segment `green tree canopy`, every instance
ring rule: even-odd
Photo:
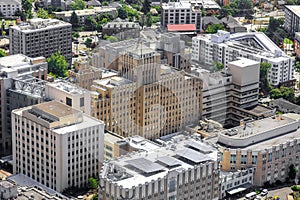
[[[33,0],[22,0],[22,8],[24,11],[22,12],[21,19],[24,20],[29,19],[27,18],[31,19],[33,17],[32,10],[32,6]]]
[[[65,57],[58,51],[57,53],[50,55],[52,56],[46,59],[46,60],[48,64],[48,70],[49,74],[53,74],[58,77],[66,77],[67,75],[67,70],[68,64]]]
[[[73,3],[72,2],[70,6],[71,10],[81,10],[85,9],[86,5],[86,3],[82,0],[74,0]]]
[[[205,31],[207,33],[211,33],[212,34],[217,33],[218,30],[225,30],[225,29],[224,25],[220,24],[211,24],[213,25],[209,25]]]
[[[92,31],[96,29],[97,23],[95,19],[91,16],[87,16],[89,17],[85,18],[85,30],[90,31]]]
[[[213,62],[213,64],[212,62],[213,66],[211,70],[215,72],[219,72],[220,71],[224,68],[224,64],[219,62]]]
[[[151,27],[152,25],[152,16],[150,12],[148,12],[146,16],[146,25],[147,27]]]
[[[143,3],[143,5],[141,11],[145,14],[149,12],[150,12],[151,5],[151,1],[149,0],[144,0]]]
[[[270,92],[270,97],[273,99],[283,98],[291,102],[294,102],[295,101],[295,97],[294,90],[293,88],[283,87],[279,87],[281,88],[273,88]]]
[[[36,12],[38,18],[46,19],[49,18],[48,13],[47,11],[42,8],[38,8],[37,14]]]
[[[0,57],[4,57],[7,56],[6,52],[4,50],[0,49]]]
[[[92,177],[88,179],[88,188],[91,189],[97,189],[98,185],[98,183],[97,179],[96,179]]]
[[[272,65],[271,64],[266,62],[262,62],[261,64],[260,62],[260,74],[259,78],[260,82],[260,91],[263,95],[267,95],[270,92],[271,88],[268,78],[268,73]]]
[[[118,17],[122,19],[126,19],[128,16],[128,14],[126,10],[122,7],[121,6],[118,10]]]
[[[70,23],[71,23],[73,28],[75,28],[79,27],[79,19],[76,13],[75,12],[74,10],[73,12],[70,19]]]
[[[295,164],[291,164],[289,167],[289,176],[290,180],[294,180],[295,179],[297,174],[297,170],[295,166],[293,165]],[[299,186],[299,190],[300,192],[300,188]]]

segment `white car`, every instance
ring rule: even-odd
[[[260,192],[260,196],[266,196],[268,194],[268,190],[267,189],[263,189],[261,193]]]

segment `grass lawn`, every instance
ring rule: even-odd
[[[16,20],[5,20],[5,28],[9,28],[7,27],[11,24],[16,25]],[[2,24],[2,19],[0,23]]]

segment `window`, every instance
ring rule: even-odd
[[[236,155],[230,155],[230,163],[236,163]]]
[[[70,106],[72,106],[72,99],[71,99],[67,97],[66,98],[66,104]]]
[[[80,107],[83,107],[84,105],[84,97],[80,98]]]

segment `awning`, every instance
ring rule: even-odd
[[[245,183],[247,184],[244,184],[240,186],[233,188],[229,190],[226,190],[227,193],[231,195],[238,194],[236,193],[242,192],[246,190],[252,186],[253,185],[249,183]]]

